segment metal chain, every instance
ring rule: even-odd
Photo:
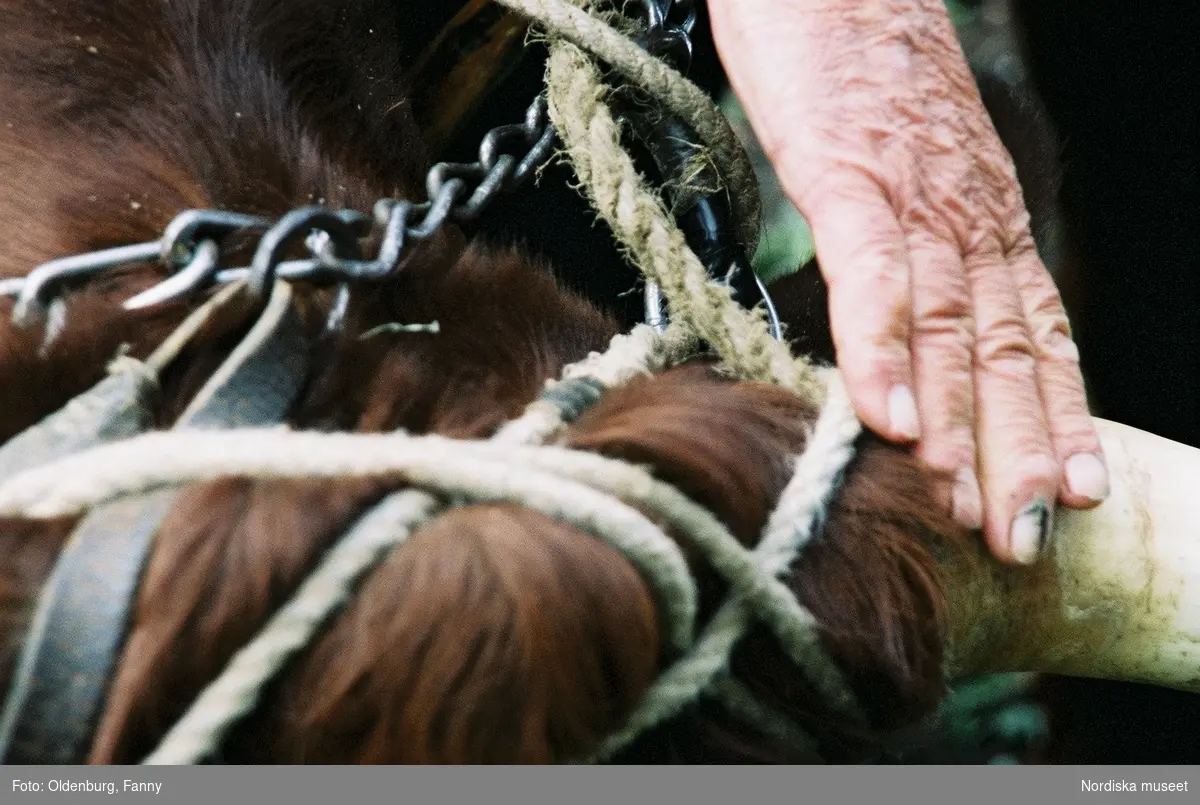
[[[124,303],[127,309],[143,308],[181,298],[214,283],[222,284],[244,279],[260,294],[275,276],[292,281],[342,282],[385,279],[395,272],[409,240],[427,240],[449,220],[471,222],[500,194],[515,191],[549,158],[556,134],[549,122],[545,95],[539,95],[529,107],[522,123],[502,125],[488,132],[482,140],[475,163],[440,162],[430,169],[425,182],[429,200],[420,204],[383,198],[375,205],[374,222],[384,233],[375,260],[359,260],[358,240],[370,233],[372,218],[354,210],[329,211],[320,206],[295,209],[272,224],[268,219],[217,210],[188,210],[173,218],[160,240],[66,257],[40,265],[25,277],[0,280],[0,295],[16,298],[12,321],[23,328],[43,320],[54,297],[69,281],[86,279],[113,267],[158,260],[173,272],[168,279]],[[220,246],[232,236],[257,231],[262,233],[251,267],[219,269]],[[279,257],[286,248],[303,237],[312,257],[283,261]]]
[[[633,0],[634,10],[632,14],[626,7],[625,14],[634,19],[640,19],[645,27],[644,32],[635,38],[636,43],[652,55],[666,61],[681,73],[686,74],[690,68],[693,53],[691,35],[698,17],[695,0]]]
[[[517,190],[549,159],[556,135],[548,116],[546,95],[542,93],[528,106],[523,123],[501,125],[489,131],[481,140],[476,161],[470,163],[438,162],[426,175],[427,201],[418,204],[387,198],[377,201],[372,217],[354,210],[332,211],[320,206],[301,207],[272,222],[265,218],[218,210],[187,210],[172,220],[159,240],[62,258],[40,265],[24,278],[0,280],[0,296],[16,297],[12,318],[16,326],[27,327],[44,320],[55,298],[69,282],[83,280],[112,267],[158,260],[172,272],[168,278],[124,303],[125,310],[141,309],[183,298],[213,285],[245,280],[250,291],[264,298],[276,278],[341,286],[328,326],[336,326],[346,305],[352,282],[385,280],[395,274],[410,242],[429,239],[449,221],[474,222],[497,196]],[[692,57],[691,32],[698,16],[694,0],[627,0],[622,12],[646,25],[636,41],[646,50],[686,72]],[[261,232],[251,266],[220,269],[222,247],[231,237]],[[656,285],[646,284],[647,322],[662,326],[662,300]],[[361,259],[359,242],[376,228],[382,233],[375,259]],[[284,261],[283,255],[300,241],[311,256]],[[768,312],[774,323],[774,311],[767,297]]]
[[[667,184],[666,194],[688,244],[713,280],[729,286],[735,300],[749,309],[762,304],[770,332],[775,339],[783,339],[783,327],[767,289],[754,270],[743,246],[736,236],[729,200],[725,189],[697,192],[697,186],[722,186],[721,178],[710,168],[694,174],[700,150],[694,145],[696,134],[679,118],[654,109],[654,104],[631,89],[632,104],[625,104],[619,116],[650,154]],[[691,35],[698,17],[695,0],[636,0],[637,11],[632,16],[641,18],[646,29],[634,38],[639,46],[685,75],[690,69],[693,54]],[[643,295],[645,322],[661,333],[668,326],[667,303],[656,283],[647,281]]]

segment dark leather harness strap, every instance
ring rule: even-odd
[[[158,391],[159,375],[201,331],[215,330],[222,332],[242,325],[253,309],[244,302],[243,286],[232,285],[223,289],[187,317],[165,341],[143,362],[124,356],[117,361],[106,378],[53,413],[0,446],[0,479],[6,479],[23,471],[103,443],[129,438],[143,432],[152,426],[152,405]]]
[[[150,403],[157,390],[156,377],[143,365],[129,365],[112,374],[43,421],[12,438],[0,448],[0,478],[7,478],[51,460],[67,456],[97,444],[129,438],[146,430],[151,424]]]
[[[124,645],[142,574],[156,535],[180,492],[170,488],[120,499],[92,510],[76,527],[45,586],[10,689],[0,725],[0,762],[7,764],[71,764],[84,762],[116,663]],[[301,390],[309,369],[310,343],[292,304],[290,286],[279,281],[261,317],[180,418],[175,428],[219,428],[260,427],[281,423]],[[146,428],[148,419],[123,414],[108,421],[104,434],[130,434]],[[141,399],[137,390],[128,399]]]

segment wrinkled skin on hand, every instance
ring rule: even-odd
[[[1093,507],[1108,494],[1108,478],[1099,441],[1088,412],[1078,356],[1058,291],[1037,253],[1014,167],[987,115],[942,0],[709,0],[715,42],[732,84],[786,191],[810,224],[830,300],[830,316],[838,362],[863,424],[887,439],[913,441],[920,457],[952,479],[936,492],[966,525],[982,528],[992,552],[1003,561],[1032,562],[1043,545],[1056,501],[1073,508]]]

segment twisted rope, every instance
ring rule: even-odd
[[[651,587],[664,620],[667,646],[679,659],[657,678],[622,730],[600,745],[592,760],[605,760],[706,692],[715,696],[731,711],[807,752],[814,747],[807,734],[760,703],[727,673],[731,651],[756,617],[771,628],[785,651],[823,696],[848,719],[864,719],[847,681],[820,644],[815,620],[780,579],[812,539],[851,456],[860,427],[835,372],[826,376],[771,336],[762,312],[742,309],[725,286],[711,280],[656,194],[646,185],[621,147],[619,127],[604,102],[608,90],[585,50],[602,59],[690,123],[709,148],[729,187],[749,247],[758,241],[758,199],[751,168],[729,127],[707,97],[684,78],[566,0],[495,0],[540,22],[552,35],[547,75],[550,114],[584,190],[648,281],[657,283],[671,304],[672,325],[661,335],[643,325],[565,370],[527,410],[486,442],[462,442],[432,436],[337,434],[286,431],[159,432],[104,446],[28,471],[0,486],[0,516],[49,517],[78,513],[102,501],[159,487],[233,476],[264,478],[391,476],[420,488],[396,492],[366,515],[337,543],[289,601],[206,689],[145,763],[195,763],[213,752],[234,723],[252,710],[266,685],[343,604],[364,574],[448,504],[439,497],[519,503],[591,533],[620,549]],[[645,470],[612,459],[544,444],[601,391],[685,360],[702,339],[715,351],[724,369],[736,377],[777,383],[809,399],[825,401],[810,440],[755,549],[745,550],[713,515]],[[651,517],[691,539],[730,585],[729,598],[696,640],[697,593],[681,549]]]
[[[65,517],[123,496],[220,477],[289,478],[391,476],[424,488],[397,493],[361,520],[329,553],[315,573],[206,689],[146,763],[196,762],[215,749],[232,724],[252,710],[266,684],[346,600],[358,578],[442,507],[429,491],[473,501],[506,500],[545,513],[593,534],[619,549],[650,584],[665,619],[668,648],[681,659],[658,678],[626,725],[600,748],[594,759],[608,759],[644,731],[668,719],[706,690],[723,696],[733,689],[718,683],[727,669],[731,651],[756,616],[771,628],[788,655],[824,697],[849,718],[862,719],[845,679],[819,643],[814,620],[778,578],[804,548],[840,474],[857,422],[843,394],[831,398],[814,427],[810,448],[798,458],[792,488],[803,492],[782,495],[759,546],[748,552],[709,511],[641,468],[595,454],[554,446],[518,444],[508,437],[476,442],[426,436],[299,432],[282,429],[195,433],[184,431],[155,432],[92,449],[31,470],[0,486],[0,516]],[[648,518],[654,518],[692,540],[730,585],[730,598],[695,642],[693,636],[697,601],[694,583],[678,545]],[[745,690],[729,706],[747,710]]]
[[[761,203],[753,167],[732,128],[708,95],[676,70],[649,54],[619,32],[578,7],[585,0],[576,0],[576,4],[563,0],[494,0],[498,3],[534,21],[552,36],[551,53],[562,43],[570,43],[602,60],[635,85],[639,87],[689,124],[711,152],[714,163],[727,185],[742,238],[750,255],[757,247],[760,233]]]
[[[657,195],[649,189],[621,144],[619,127],[604,101],[608,91],[585,53],[567,42],[553,45],[547,70],[549,112],[577,175],[590,200],[649,281],[657,283],[670,303],[672,319],[684,322],[698,337],[707,341],[720,358],[722,367],[737,377],[777,383],[813,401],[823,397],[822,386],[812,365],[792,355],[786,344],[772,337],[761,309],[749,311],[735,303],[730,287],[712,281]]]

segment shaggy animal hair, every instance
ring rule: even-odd
[[[0,7],[0,277],[18,276],[51,257],[154,239],[185,208],[216,207],[275,216],[311,202],[368,210],[378,196],[418,196],[427,159],[399,77],[413,56],[398,3],[369,0],[333,4],[316,0],[13,0]],[[581,531],[514,505],[471,505],[449,511],[427,524],[376,569],[318,639],[272,684],[262,706],[237,726],[216,760],[231,763],[542,763],[578,759],[623,722],[660,669],[658,617],[648,586],[616,550]],[[302,311],[320,344],[319,359],[289,420],[292,426],[485,437],[521,410],[563,366],[607,345],[619,324],[588,301],[561,289],[548,269],[516,251],[467,242],[452,231],[415,255],[392,282],[358,291],[342,337],[319,336],[328,296],[301,289]],[[946,598],[933,553],[968,538],[930,498],[931,475],[906,452],[865,435],[820,535],[788,578],[795,595],[819,618],[823,642],[847,674],[869,717],[869,729],[853,729],[833,718],[765,630],[751,632],[734,651],[733,670],[761,698],[812,731],[834,762],[868,758],[890,731],[928,715],[941,699]],[[149,751],[201,690],[295,589],[334,540],[396,485],[374,480],[264,482],[228,478],[187,488],[160,531],[137,598],[135,616],[87,760],[97,763],[135,763]],[[701,361],[613,390],[567,430],[564,444],[644,464],[715,513],[748,546],[760,533],[818,412],[779,387],[723,380]],[[161,268],[147,263],[68,289],[68,327],[49,350],[40,351],[41,333],[16,330],[0,302],[0,439],[8,439],[95,383],[120,346],[144,356],[187,314],[184,302],[137,314],[120,311],[120,302],[163,277]],[[632,762],[789,762],[803,759],[702,700],[674,720],[647,734],[617,760]],[[0,520],[0,685],[7,685],[38,591],[73,523]],[[201,338],[168,374],[159,421],[169,424],[232,343],[228,336]],[[711,616],[724,594],[722,583],[681,538],[701,587],[702,619]],[[778,293],[789,324],[802,330],[813,298],[799,278]],[[378,323],[435,321],[441,332],[358,336]]]

